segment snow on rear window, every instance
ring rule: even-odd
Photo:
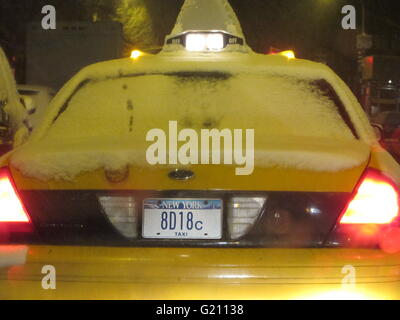
[[[131,136],[135,140],[144,141],[147,131],[153,128],[161,128],[168,131],[168,120],[177,120],[180,127],[197,129],[206,128],[254,128],[256,137],[271,136],[293,136],[316,137],[335,139],[354,139],[352,132],[343,120],[334,101],[322,92],[316,83],[287,76],[243,74],[237,75],[211,74],[196,74],[152,75],[134,76],[89,83],[78,91],[70,100],[68,104],[48,132],[45,139],[56,141],[72,139],[89,139],[95,137],[112,137]]]
[[[67,100],[52,125],[41,139],[24,145],[12,155],[11,163],[24,174],[44,180],[55,179],[72,179],[79,174],[103,168],[116,169],[128,165],[153,167],[146,161],[146,151],[151,143],[146,140],[146,134],[150,129],[161,128],[168,135],[169,121],[177,121],[178,129],[193,128],[200,135],[200,129],[254,129],[254,152],[255,166],[268,167],[276,166],[318,171],[339,171],[359,165],[368,160],[369,148],[356,138],[346,122],[346,113],[340,110],[340,100],[328,92],[329,85],[322,80],[314,81],[287,76],[260,74],[234,74],[204,72],[199,73],[150,74],[116,78],[98,81],[86,82]]]

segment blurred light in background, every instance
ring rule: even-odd
[[[134,50],[131,52],[131,56],[130,57],[135,60],[139,58],[139,57],[143,55],[143,54],[144,53],[139,50]]]

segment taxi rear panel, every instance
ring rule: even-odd
[[[23,259],[10,261],[10,265],[0,265],[0,299],[184,299],[363,299],[400,299],[400,254],[387,254],[378,250],[344,249],[227,249],[151,248],[114,248],[96,247],[34,246],[11,247],[1,246],[0,253],[11,260],[13,250],[18,254],[24,253]],[[50,269],[54,271],[55,289],[48,288]]]

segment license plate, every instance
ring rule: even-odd
[[[145,238],[185,239],[220,239],[222,236],[222,199],[144,199],[143,206],[143,217],[142,236]]]

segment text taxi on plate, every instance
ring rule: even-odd
[[[159,54],[151,55],[136,51],[131,58],[104,62],[86,67],[68,82],[52,101],[42,122],[26,143],[3,157],[0,177],[0,298],[43,298],[226,299],[400,298],[400,260],[399,197],[400,167],[380,145],[364,112],[344,82],[327,66],[286,55],[262,55],[254,53],[247,45],[235,14],[226,1],[186,1],[170,36]]]

